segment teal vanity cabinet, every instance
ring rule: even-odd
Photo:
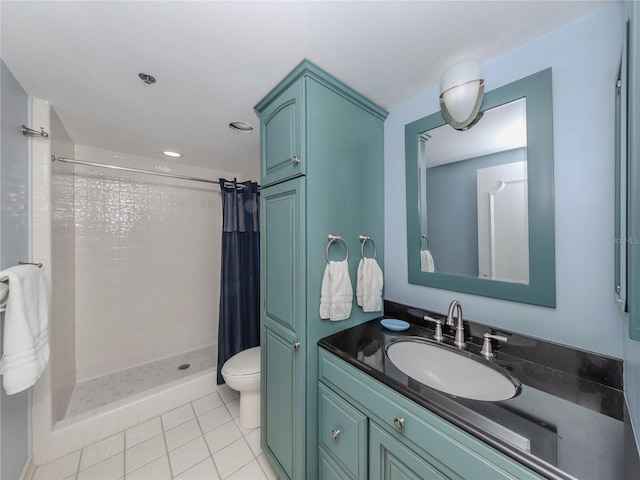
[[[495,480],[508,479],[531,480],[545,478],[465,432],[321,348],[319,367],[321,421],[319,425],[321,467],[324,473],[323,480],[336,479],[454,479]]]
[[[384,230],[383,211],[383,140],[386,112],[305,59],[254,108],[260,116],[261,140],[261,417],[261,442],[263,451],[281,479],[321,478],[325,473],[337,468],[330,459],[318,457],[318,339],[380,316],[381,312],[364,313],[355,303],[356,269],[361,256],[359,235],[369,236],[373,241],[365,243],[364,256],[372,256],[375,241],[378,262],[382,267]],[[350,319],[335,322],[320,319],[319,308],[322,277],[327,260],[343,260],[347,253],[343,242],[335,242],[327,249],[329,234],[341,236],[349,249],[348,264],[355,296]]]

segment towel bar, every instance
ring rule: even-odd
[[[21,265],[34,265],[40,268],[42,268],[43,264],[42,263],[38,263],[26,262],[19,261],[18,264]],[[5,282],[7,281],[7,277],[5,276],[1,277],[0,278],[0,282]]]
[[[34,265],[40,268],[42,268],[43,264],[41,263],[25,262],[21,262],[21,261],[17,263],[20,265]]]
[[[0,279],[0,283],[3,283],[0,286],[0,312],[4,312],[6,309],[6,305],[8,297],[8,291],[9,289],[7,283],[9,277],[3,276]],[[20,265],[34,265],[42,269],[42,263],[22,262],[21,261],[17,263]]]

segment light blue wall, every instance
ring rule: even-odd
[[[2,60],[0,59],[0,240],[0,270],[15,265],[20,261],[29,261],[29,225],[28,206],[29,202],[28,175],[28,139],[21,134],[20,126],[28,123],[28,97]],[[8,480],[18,479],[30,453],[30,408],[31,404],[29,390],[12,395],[6,395],[4,389],[0,388],[0,478]],[[3,331],[5,314],[1,314],[0,331]],[[0,355],[2,352],[2,336],[0,332]]]
[[[592,14],[493,61],[484,64],[482,69],[488,91],[547,68],[552,67],[553,83],[555,174],[557,309],[538,307],[408,284],[407,277],[405,193],[404,125],[438,110],[438,91],[435,87],[391,110],[385,125],[385,191],[394,193],[385,195],[385,299],[444,312],[453,298],[461,300],[466,318],[525,334],[622,359],[623,319],[616,307],[613,291],[614,277],[613,244],[606,241],[614,235],[614,83],[622,45],[624,5],[616,3],[602,8]]]

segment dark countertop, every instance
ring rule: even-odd
[[[491,361],[505,369],[522,383],[522,392],[512,399],[496,402],[476,401],[453,396],[423,385],[398,370],[384,354],[384,344],[391,339],[408,335],[433,339],[433,328],[421,318],[427,313],[434,318],[443,318],[438,314],[415,309],[391,302],[385,302],[385,318],[401,318],[412,324],[408,330],[401,332],[386,330],[377,319],[319,340],[318,345],[362,371],[548,478],[609,480],[625,478],[625,464],[637,464],[637,448],[626,444],[633,442],[622,388],[622,364],[620,360],[582,351],[470,322],[464,322],[468,351],[479,355],[483,333],[490,332],[508,336],[507,344],[494,345],[495,358]],[[453,345],[453,333],[445,330],[445,343]]]

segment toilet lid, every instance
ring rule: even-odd
[[[226,361],[223,366],[223,369],[225,373],[238,376],[245,375],[254,375],[260,372],[260,346],[254,347],[242,351],[236,354]]]

